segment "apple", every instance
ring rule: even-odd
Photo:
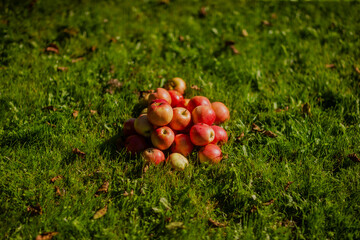
[[[191,116],[190,112],[186,109],[181,107],[175,107],[177,108],[173,108],[173,116],[171,121],[168,126],[174,130],[180,131],[185,129],[191,122]]]
[[[178,108],[179,107],[187,108],[188,102],[189,104],[190,99],[185,99],[181,100],[182,101],[178,104]]]
[[[175,170],[178,170],[183,171],[189,164],[188,160],[182,154],[178,153],[171,153],[167,160]]]
[[[128,137],[127,136],[125,143],[125,147],[127,151],[128,152],[132,154],[139,153],[146,149],[148,146],[148,145],[145,138],[143,136],[137,135],[132,135]]]
[[[172,145],[171,150],[174,153],[180,153],[185,156],[187,156],[193,151],[194,147],[188,134],[176,134],[175,137],[174,141]]]
[[[216,118],[215,112],[214,111],[211,106],[207,106],[201,105],[199,106],[197,106],[192,112],[192,119],[194,124],[201,123],[205,123],[209,125],[212,125],[214,122]]]
[[[204,123],[199,123],[194,125],[193,125],[190,130],[190,136],[191,142],[195,145],[199,146],[203,146],[208,144],[212,142],[215,138],[215,133],[213,129],[208,125]]]
[[[213,102],[211,105],[216,115],[215,124],[223,123],[224,122],[230,119],[230,114],[228,108],[221,102]]]
[[[155,148],[147,148],[147,149],[143,151],[141,155],[144,160],[148,163],[153,163],[156,165],[157,165],[165,161],[165,157],[164,153],[160,150]]]
[[[168,91],[171,97],[171,105],[172,107],[176,107],[180,104],[183,99],[183,95],[177,91],[175,90],[170,90]]]
[[[148,107],[148,111],[147,115],[149,120],[153,125],[158,126],[164,126],[170,123],[173,117],[173,110],[170,104],[162,102],[154,102]]]
[[[165,126],[163,127],[158,128],[151,133],[151,141],[153,145],[157,148],[161,150],[165,150],[169,148],[172,144],[174,140],[175,136],[173,131],[168,127]]]
[[[221,145],[228,142],[228,137],[227,133],[223,128],[219,126],[214,125],[210,127],[214,130],[215,133],[215,137],[214,141],[210,142],[213,144],[217,144]]]
[[[148,117],[146,114],[142,114],[144,115],[141,115],[136,119],[134,123],[134,127],[137,133],[141,135],[146,137],[150,137],[151,133],[153,129],[153,127],[151,123],[148,119]]]
[[[200,149],[200,150],[198,153],[198,159],[199,159],[201,163],[208,162],[214,164],[216,164],[220,162],[222,158],[222,152],[220,148],[217,145],[213,144],[209,144]]]
[[[191,98],[187,105],[187,109],[192,113],[192,112],[196,107],[201,105],[206,106],[211,106],[211,104],[208,98],[207,98],[203,96],[196,96],[192,98]]]
[[[123,125],[123,133],[126,137],[127,136],[133,135],[137,133],[134,127],[134,123],[136,119],[137,118],[131,118],[127,120],[126,120]]]
[[[162,99],[166,100],[170,105],[171,103],[171,97],[169,93],[166,89],[162,88],[157,88],[155,92],[151,93],[148,98],[148,103],[151,103],[153,100],[158,99]]]
[[[176,78],[171,79],[166,82],[165,85],[165,89],[170,90],[175,90],[179,92],[180,94],[184,94],[184,93],[186,89],[186,84],[184,80],[180,78],[176,77]]]

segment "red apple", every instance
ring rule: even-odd
[[[171,103],[171,97],[169,93],[166,89],[162,88],[157,88],[155,92],[154,92],[149,95],[148,101],[150,104],[153,100],[158,99],[162,99],[166,100],[170,105]]]
[[[184,99],[178,104],[178,108],[179,107],[187,108],[188,102],[189,104],[190,99]]]
[[[170,104],[164,99],[155,99],[151,101],[149,105],[153,104],[154,103],[165,103]]]
[[[228,137],[227,133],[223,128],[219,126],[214,125],[210,127],[214,130],[215,134],[215,138],[214,141],[210,142],[213,144],[217,144],[221,145],[227,142],[228,141]]]
[[[179,92],[180,94],[184,94],[184,93],[186,89],[186,84],[184,80],[180,78],[176,77],[176,78],[171,79],[166,82],[165,85],[165,89],[170,90],[175,90]]]
[[[141,115],[136,119],[134,123],[134,127],[137,133],[141,135],[146,137],[150,137],[150,135],[153,129],[153,127],[149,120],[148,121],[148,117],[146,114],[142,114],[144,115]]]
[[[194,145],[201,146],[207,145],[213,141],[215,137],[215,133],[213,129],[208,125],[204,123],[199,123],[192,126],[192,128],[190,130],[190,137],[191,141]]]
[[[173,117],[173,110],[170,104],[161,102],[154,102],[148,107],[148,111],[147,115],[149,120],[153,125],[158,126],[164,126],[170,123]]]
[[[131,118],[127,120],[126,120],[123,125],[123,134],[126,136],[128,136],[136,134],[136,131],[134,127],[134,123],[136,119],[137,118]]]
[[[179,170],[183,171],[189,164],[188,160],[182,154],[178,153],[171,153],[167,160],[175,170]]]
[[[156,165],[157,165],[165,161],[165,157],[164,153],[160,150],[155,148],[148,148],[144,151],[143,151],[141,155],[144,160],[149,163],[153,163]]]
[[[201,123],[205,123],[209,125],[212,125],[214,122],[216,118],[215,112],[214,111],[211,106],[207,106],[201,105],[199,106],[197,106],[192,112],[192,119],[194,124]]]
[[[176,134],[174,141],[172,145],[171,150],[174,153],[180,153],[185,156],[187,156],[193,151],[194,147],[189,136],[190,135],[182,134],[178,134],[177,136]]]
[[[183,99],[183,95],[178,92],[179,91],[174,90],[170,90],[168,91],[171,97],[171,105],[172,107],[176,107],[180,104]]]
[[[213,102],[211,105],[213,109],[214,110],[216,115],[215,124],[217,124],[222,123],[230,119],[230,114],[228,108],[221,102]]]
[[[214,164],[216,164],[220,162],[222,158],[222,152],[220,148],[217,145],[213,144],[209,144],[200,149],[200,150],[198,153],[198,159],[199,159],[201,163],[208,162]]]
[[[190,112],[186,109],[181,107],[175,107],[177,108],[173,108],[173,117],[170,123],[169,124],[170,128],[171,128],[174,130],[180,131],[185,129],[191,122],[191,116]]]
[[[143,136],[137,135],[132,135],[128,137],[127,136],[125,143],[126,151],[132,154],[139,153],[146,149],[148,146],[148,145],[145,138]]]
[[[163,126],[165,127],[162,127],[158,128],[151,133],[151,140],[153,145],[157,148],[161,150],[165,150],[169,148],[172,144],[175,138],[174,133],[169,127]]]
[[[196,96],[192,98],[191,98],[187,106],[187,108],[192,114],[192,111],[198,106],[202,106],[200,105],[207,106],[211,106],[211,104],[208,98],[207,98],[203,96]]]

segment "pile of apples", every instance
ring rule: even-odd
[[[165,83],[164,88],[158,88],[144,96],[144,100],[147,104],[147,108],[142,111],[139,117],[127,119],[123,126],[123,133],[126,138],[125,145],[126,151],[132,154],[141,153],[142,158],[148,163],[159,164],[168,161],[175,170],[184,170],[189,163],[186,157],[190,155],[197,146],[202,147],[198,152],[198,158],[201,163],[208,162],[214,164],[219,163],[223,157],[220,146],[228,141],[228,136],[226,131],[222,127],[212,124],[220,124],[226,121],[231,117],[228,109],[222,102],[215,102],[211,103],[208,98],[201,96],[196,96],[186,100],[183,95],[186,89],[186,84],[184,80],[180,78],[173,78]],[[169,154],[167,160],[163,151],[167,151]]]

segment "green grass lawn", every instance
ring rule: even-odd
[[[54,239],[351,239],[360,239],[360,163],[348,154],[360,154],[360,4],[355,2],[339,3],[323,3],[271,2],[241,3],[237,1],[184,1],[176,0],[108,1],[66,0],[11,1],[0,2],[0,239],[34,239],[44,232],[58,232]],[[216,166],[200,165],[195,152],[189,159],[191,165],[183,172],[172,171],[169,166],[152,166],[144,173],[144,164],[139,156],[131,157],[122,150],[116,151],[115,141],[122,129],[122,122],[139,113],[139,91],[157,88],[172,77],[182,77],[188,84],[186,96],[205,95],[212,101],[222,101],[229,107],[232,119],[223,125],[230,136],[230,142],[221,148],[227,157]],[[252,129],[254,124],[277,135],[273,138]],[[106,180],[109,184],[107,193],[94,194]],[[101,218],[93,219],[94,214],[107,205],[107,212]],[[120,83],[117,89],[107,83],[116,78]],[[72,153],[76,147],[86,155]],[[60,175],[64,178],[51,182],[52,178]],[[201,90],[191,89],[196,84]]]

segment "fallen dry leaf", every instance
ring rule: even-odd
[[[335,64],[326,64],[325,67],[329,69],[335,68],[336,67]]]
[[[257,207],[254,205],[250,210],[251,213],[253,213],[257,211]]]
[[[252,125],[252,130],[256,132],[262,132],[263,130],[258,126],[254,123]]]
[[[38,202],[35,206],[29,206],[27,207],[27,211],[29,212],[31,216],[40,215],[42,215],[43,211],[42,212],[42,208]]]
[[[311,107],[309,103],[306,103],[302,105],[302,113],[305,115],[311,116],[312,115],[311,112]]]
[[[89,51],[91,52],[95,52],[97,50],[97,46],[94,45],[90,47]]]
[[[275,138],[278,136],[276,134],[268,130],[264,130],[266,131],[263,131],[263,134],[271,138]]]
[[[42,110],[47,110],[56,111],[57,109],[53,106],[45,106],[47,107],[43,107]]]
[[[98,196],[102,193],[106,193],[108,192],[109,182],[107,181],[105,181],[97,191],[96,190],[95,196]]]
[[[242,36],[244,37],[248,37],[248,33],[246,29],[243,29],[242,32]]]
[[[266,26],[271,26],[271,23],[267,20],[263,20],[261,23]]]
[[[45,49],[46,52],[52,52],[56,54],[59,54],[59,49],[57,45],[55,44],[49,44]]]
[[[199,91],[202,90],[196,85],[192,85],[191,88],[192,89]]]
[[[236,45],[231,45],[230,47],[234,55],[235,53],[236,55],[239,54],[240,54],[240,53],[235,46]]]
[[[82,158],[85,158],[86,153],[81,151],[77,148],[73,148],[72,152]]]
[[[72,114],[74,118],[77,118],[79,113],[79,111],[75,110],[74,109]]]
[[[360,69],[358,67],[354,66],[355,71],[359,74],[360,74]]]
[[[227,224],[221,223],[219,222],[214,220],[211,218],[208,219],[209,224],[215,227],[225,227],[226,225]]]
[[[199,13],[199,17],[202,18],[206,17],[207,14],[206,7],[204,6],[200,8]]]
[[[353,154],[349,154],[347,157],[349,158],[354,162],[360,163],[360,160],[358,156],[354,153]]]
[[[276,13],[272,13],[271,16],[272,19],[277,19],[278,17]]]
[[[109,42],[112,43],[116,43],[117,41],[117,39],[113,37],[111,38],[110,38]]]
[[[55,186],[55,190],[56,196],[62,197],[65,193],[65,191],[64,188],[62,192],[58,186]]]
[[[105,207],[99,210],[94,214],[93,219],[98,219],[102,217],[106,214],[108,209],[107,205],[105,205]]]
[[[75,63],[81,61],[85,59],[84,57],[78,57],[80,58],[72,59],[72,63]]]
[[[262,204],[262,205],[267,206],[272,205],[274,203],[274,199],[273,199],[269,200],[269,201]]]
[[[78,34],[78,30],[74,28],[66,28],[62,31],[65,33],[69,35],[70,36],[76,36]]]
[[[179,39],[180,42],[183,42],[185,40],[183,36],[180,35],[178,39]]]
[[[97,114],[97,110],[90,110],[91,115],[93,115]]]
[[[236,140],[239,141],[245,136],[243,131],[237,138],[236,136]]]
[[[46,122],[46,124],[54,128],[57,126],[54,124],[52,124],[48,122]]]
[[[276,112],[279,112],[288,111],[289,107],[287,105],[284,109],[278,108],[274,111]]]
[[[67,67],[57,67],[57,70],[63,72],[65,72],[69,70],[69,68]]]
[[[54,177],[49,181],[52,183],[53,183],[58,180],[62,180],[64,177],[61,175],[59,175]]]
[[[36,238],[36,240],[50,240],[55,236],[59,234],[59,232],[44,232],[46,233],[39,234]]]
[[[128,195],[129,197],[129,194],[126,190],[123,194],[123,196],[127,197]]]
[[[112,79],[107,82],[107,87],[106,92],[110,94],[114,94],[115,91],[119,89],[123,86],[123,82],[121,82],[117,79]]]
[[[290,186],[293,182],[294,181],[290,181],[288,182],[287,183],[287,184],[284,189],[286,192],[288,190]]]

